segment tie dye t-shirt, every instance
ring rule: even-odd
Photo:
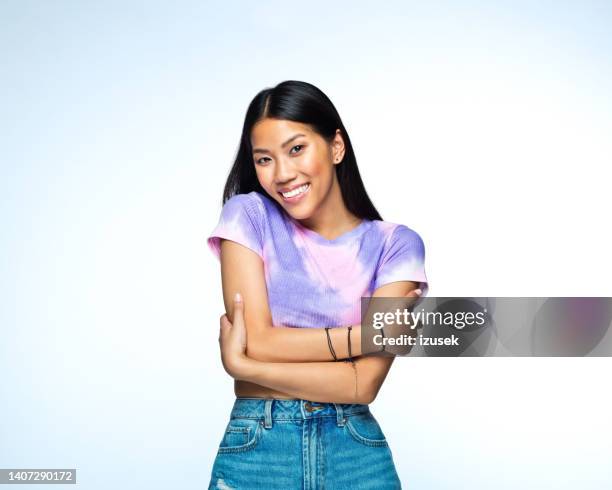
[[[219,221],[207,241],[210,248],[219,259],[221,239],[233,240],[259,254],[263,262],[270,309],[274,325],[305,327],[347,326],[361,323],[361,296],[370,296],[379,287],[395,281],[416,281],[426,296],[428,288],[424,265],[425,252],[423,241],[417,233],[406,226],[379,220],[364,220],[355,228],[331,240],[305,227],[283,210],[281,206],[269,197],[254,191],[247,194],[235,195],[224,204]]]

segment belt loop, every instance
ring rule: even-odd
[[[305,403],[309,403],[305,400],[300,398],[299,402],[300,410],[302,418],[305,419],[307,418],[304,408],[305,408]]]
[[[272,428],[272,407],[273,399],[266,399],[265,402],[265,417],[264,426],[267,430],[268,429]]]
[[[344,417],[342,405],[337,403],[333,403],[336,409],[337,415],[337,425],[342,428],[345,424],[345,419]]]

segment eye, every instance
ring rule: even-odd
[[[263,157],[257,160],[256,159],[256,164],[263,165],[267,164],[269,162],[265,162],[262,160],[271,160],[267,157]]]
[[[291,151],[296,148],[300,148],[301,149],[297,152],[294,153],[299,153],[301,150],[305,145],[294,145],[296,146],[292,147]]]

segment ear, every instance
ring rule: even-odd
[[[337,129],[333,140],[332,141],[332,164],[336,165],[340,164],[343,160],[345,153],[345,147],[344,140],[341,133],[340,129]]]

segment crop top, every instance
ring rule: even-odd
[[[236,194],[224,203],[218,223],[207,240],[208,246],[219,260],[221,239],[232,240],[252,250],[262,258],[273,325],[310,328],[354,325],[361,323],[361,296],[370,297],[375,290],[386,284],[398,281],[417,281],[423,297],[427,295],[428,285],[424,267],[425,253],[424,244],[419,234],[406,226],[380,220],[363,219],[358,226],[330,241],[290,216],[274,199],[254,191],[247,194]]]

